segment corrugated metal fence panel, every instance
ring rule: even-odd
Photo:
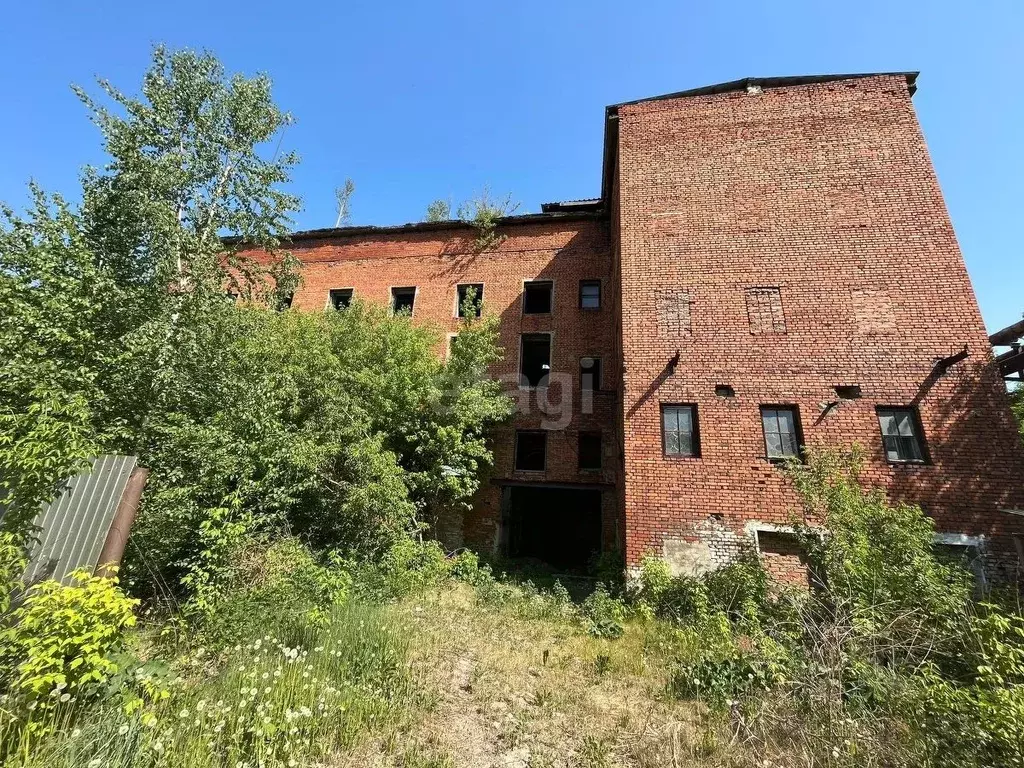
[[[34,522],[39,529],[37,534],[39,541],[33,548],[29,566],[26,572],[26,581],[30,583],[49,578],[65,582],[69,573],[78,568],[87,568],[91,573],[95,567],[126,485],[137,461],[136,457],[109,455],[92,459],[92,470],[70,479],[63,493],[41,511]]]

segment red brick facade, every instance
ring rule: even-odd
[[[551,369],[573,390],[569,418],[544,417],[537,397],[557,405],[566,395],[563,383],[524,393],[519,416],[495,435],[495,469],[470,515],[441,526],[444,540],[492,551],[504,548],[510,489],[528,484],[601,491],[605,550],[623,550],[628,566],[652,551],[685,571],[723,563],[751,539],[755,529],[784,525],[798,500],[767,456],[760,407],[776,404],[796,409],[805,445],[862,445],[867,455],[867,478],[899,498],[921,504],[942,531],[982,538],[991,561],[1008,566],[1016,561],[1014,536],[1024,530],[1024,518],[1006,511],[1024,509],[1024,457],[954,232],[911,104],[912,76],[882,76],[754,81],[609,108],[603,198],[590,203],[546,206],[547,213],[505,220],[499,248],[475,254],[466,227],[429,225],[333,230],[296,236],[292,249],[305,265],[296,308],[324,309],[330,288],[352,288],[364,300],[388,302],[392,286],[418,286],[414,318],[454,331],[457,284],[483,282],[485,309],[500,316],[506,358],[494,374],[517,375],[521,333],[552,333]],[[927,461],[917,465],[886,462],[876,407],[903,406],[917,413]],[[661,409],[664,404],[686,404],[695,410],[700,455],[686,458],[664,456]],[[524,473],[513,470],[514,428],[548,430],[546,471]],[[554,304],[550,315],[523,315],[523,280],[553,280]],[[604,467],[597,472],[577,469],[578,431],[601,431]],[[589,405],[580,402],[579,359],[600,356],[603,383]],[[580,309],[579,282],[601,280],[601,309]],[[859,387],[859,398],[839,398],[835,387]],[[936,362],[967,349],[968,356],[944,368]]]

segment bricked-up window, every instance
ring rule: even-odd
[[[746,301],[750,331],[753,334],[786,333],[786,324],[783,310],[781,292],[778,287],[757,287],[746,289]]]
[[[908,408],[879,407],[877,411],[886,458],[891,463],[923,463],[925,459],[921,437],[920,423],[916,410]]]
[[[696,406],[691,404],[668,404],[661,407],[663,446],[663,451],[666,456],[677,457],[699,457],[699,441]]]
[[[521,338],[520,377],[520,385],[530,387],[546,386],[550,372],[551,340],[550,334],[541,333],[537,334],[523,334]]]
[[[691,298],[688,290],[675,288],[663,288],[656,291],[656,304],[658,333],[659,337],[669,338],[687,335],[692,332],[691,317]]]
[[[391,289],[392,299],[392,310],[395,315],[403,312],[409,315],[413,315],[416,291],[416,287],[396,287]]]
[[[578,469],[583,470],[600,470],[602,466],[602,434],[598,431],[579,432],[578,441]]]
[[[329,303],[332,308],[336,310],[340,310],[348,308],[351,304],[353,296],[353,289],[348,288],[346,289],[331,289],[329,292]]]
[[[579,305],[581,309],[590,310],[598,310],[601,306],[601,280],[584,280],[580,282]]]
[[[895,315],[890,297],[886,291],[873,288],[861,288],[851,290],[851,298],[855,321],[858,332],[871,335],[884,335],[896,332],[897,326]]]
[[[549,314],[552,310],[552,301],[553,285],[552,281],[529,281],[524,283],[523,314]]]
[[[580,385],[581,391],[599,391],[601,388],[601,359],[594,357],[584,357],[580,359]]]
[[[782,460],[793,457],[799,457],[801,440],[798,413],[796,407],[771,405],[761,407],[761,414],[767,458],[774,460]]]
[[[515,457],[515,469],[525,471],[544,471],[546,467],[546,455],[547,433],[543,431],[532,431],[516,430]]]
[[[473,284],[462,284],[457,286],[457,316],[461,318],[466,316],[465,312],[467,301],[470,301],[475,312],[475,317],[480,317],[482,309],[484,287],[482,283],[475,283]]]

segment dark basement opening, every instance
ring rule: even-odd
[[[507,556],[514,559],[533,559],[550,566],[570,572],[585,572],[592,557],[601,551],[601,490],[573,489],[531,486],[514,486],[509,489],[508,525],[509,529]]]

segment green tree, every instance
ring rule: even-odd
[[[109,163],[83,173],[82,205],[75,208],[33,189],[34,208],[22,218],[5,209],[0,236],[0,372],[3,383],[0,393],[0,489],[29,516],[89,454],[106,450],[135,454],[152,472],[124,574],[135,585],[208,584],[236,543],[255,533],[294,529],[319,549],[337,548],[355,556],[371,556],[449,507],[466,503],[490,458],[484,437],[487,425],[508,415],[509,402],[485,373],[497,355],[495,320],[470,318],[447,362],[438,357],[441,335],[379,308],[356,305],[341,314],[270,311],[299,279],[293,258],[275,250],[299,201],[280,190],[296,158],[276,149],[290,118],[273,104],[267,77],[228,76],[212,55],[157,49],[139,96],[128,96],[102,80],[103,102],[77,89],[101,132]],[[269,259],[244,260],[238,250],[255,247],[271,254]],[[237,304],[226,299],[226,291],[244,298]]]
[[[443,199],[437,199],[430,203],[427,208],[426,217],[426,221],[431,222],[441,222],[451,220],[451,203]]]

